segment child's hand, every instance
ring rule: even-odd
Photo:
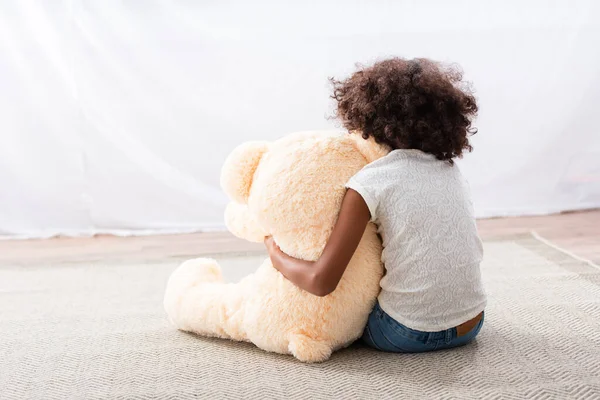
[[[281,251],[279,247],[275,242],[272,236],[267,236],[269,237],[265,237],[264,242],[268,252],[270,256],[274,255]]]
[[[273,266],[275,269],[280,270],[279,267],[283,253],[279,247],[271,236],[265,237],[264,242],[266,247]]]

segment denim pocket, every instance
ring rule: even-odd
[[[391,338],[384,332],[381,333],[385,341],[387,342],[386,351],[400,353],[408,353],[417,352],[419,351],[411,348],[404,348],[400,346],[400,343],[405,346],[407,345],[411,346],[411,341],[406,340],[403,338],[396,340],[399,338]]]
[[[406,339],[426,344],[429,336],[428,332],[422,332],[414,330],[403,325],[398,322],[386,314],[385,313],[384,318],[387,326],[388,326],[398,335]]]

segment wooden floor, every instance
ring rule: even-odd
[[[548,216],[509,218],[478,220],[478,226],[480,234],[483,239],[497,237],[502,237],[534,231],[540,236],[558,246],[579,256],[592,261],[600,265],[600,209],[590,211],[566,213]]]
[[[0,241],[0,265],[14,264],[25,265],[44,263],[56,263],[90,261],[101,261],[152,262],[173,258],[191,258],[210,254],[259,252],[264,250],[262,244],[249,243],[234,237],[228,233],[200,233],[162,236],[128,237],[99,236],[91,238],[57,238],[41,240],[14,240]],[[600,264],[600,210],[570,213],[549,216],[491,219],[477,221],[482,239],[510,236],[534,231],[558,246]]]

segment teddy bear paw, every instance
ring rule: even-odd
[[[332,349],[330,345],[323,341],[314,339],[302,334],[293,334],[289,341],[288,349],[292,355],[302,362],[311,363],[327,361],[332,353]]]

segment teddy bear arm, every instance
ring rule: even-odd
[[[228,204],[225,213],[225,219],[226,225],[230,232],[240,238],[253,242],[261,243],[268,234],[262,229],[254,216],[248,209],[248,205],[232,202]]]

